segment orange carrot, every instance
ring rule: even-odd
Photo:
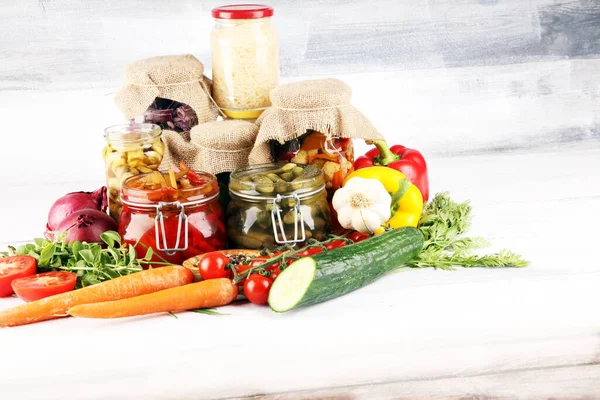
[[[120,277],[94,285],[82,288],[77,290],[48,297],[9,309],[0,311],[0,327],[16,326],[68,316],[67,311],[72,307],[77,305],[109,301],[133,297],[187,284],[193,281],[193,274],[189,269],[181,266],[167,266],[159,268],[141,271],[133,274]]]
[[[342,172],[340,171],[336,171],[333,176],[332,181],[332,188],[334,189],[338,189],[342,187],[343,183],[343,179]]]
[[[214,307],[226,305],[236,299],[238,292],[237,285],[232,284],[232,280],[225,278],[207,280],[165,290],[132,298],[101,303],[79,305],[67,310],[71,316],[89,318],[117,318],[135,316],[163,312],[177,311],[200,308]]]

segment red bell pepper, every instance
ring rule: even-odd
[[[429,182],[426,161],[420,152],[414,149],[407,148],[401,145],[396,145],[389,147],[385,141],[374,141],[376,148],[369,150],[365,155],[358,157],[355,161],[354,166],[355,170],[373,166],[385,166],[402,172],[410,182],[414,184],[421,192],[424,202],[428,201],[429,193]]]

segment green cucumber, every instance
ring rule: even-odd
[[[422,249],[424,238],[418,228],[406,227],[381,234],[352,245],[320,253],[316,255],[302,258],[293,263],[280,273],[270,290],[268,302],[272,310],[279,312],[284,312],[300,307],[309,306],[341,296],[365,286],[375,281],[385,274],[401,266],[416,257]]]

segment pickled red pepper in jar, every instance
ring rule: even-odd
[[[225,249],[227,240],[224,213],[219,201],[219,189],[216,177],[212,174],[190,170],[184,166],[179,169],[173,169],[166,173],[154,172],[129,178],[123,184],[121,195],[123,206],[119,224],[119,233],[125,243],[136,245],[137,254],[146,254],[147,248],[152,248],[154,252],[152,259],[153,267],[169,264],[181,264],[184,260],[206,252]]]
[[[106,144],[104,151],[105,170],[109,197],[109,215],[118,222],[122,207],[120,198],[122,182],[133,176],[158,170],[163,158],[165,147],[161,139],[162,130],[158,125],[146,123],[131,123],[112,126],[105,129],[105,135]]]
[[[212,10],[212,16],[216,21],[211,35],[212,67],[213,97],[220,108],[229,118],[250,119],[258,118],[264,109],[271,105],[269,95],[271,90],[277,86],[279,81],[279,63],[277,31],[272,24],[273,8],[257,4],[240,4],[218,7]]]
[[[271,142],[273,158],[277,161],[287,161],[300,164],[314,165],[323,171],[329,201],[331,201],[334,192],[341,187],[345,178],[354,171],[354,151],[352,139],[348,138],[331,138],[320,132],[310,130],[304,135],[281,144],[276,141]]]

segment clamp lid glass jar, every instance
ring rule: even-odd
[[[138,252],[144,255],[148,247],[153,249],[155,254],[152,260],[157,266],[162,263],[181,264],[184,260],[203,253],[227,248],[224,215],[219,200],[219,190],[216,178],[213,174],[183,170],[177,173],[162,174],[158,171],[129,178],[123,183],[121,198],[123,206],[119,224],[119,232],[125,243],[140,246]]]
[[[120,197],[121,183],[133,176],[158,170],[163,158],[165,147],[161,139],[162,130],[158,125],[146,123],[129,123],[107,127],[104,134],[106,142],[104,150],[105,171],[109,195],[109,214],[118,222],[122,207]]]
[[[211,34],[213,96],[217,104],[229,118],[253,119],[258,118],[264,109],[271,105],[269,95],[270,91],[278,85],[279,77],[279,60],[277,31],[270,21],[273,14],[273,7],[257,4],[240,4],[218,7],[212,10],[212,15],[215,20],[214,28]]]
[[[330,230],[331,224],[330,210],[327,201],[322,171],[313,166],[299,165],[292,163],[258,164],[231,173],[229,186],[231,199],[228,208],[228,236],[232,247],[256,249],[263,248],[273,248],[282,244],[301,245],[311,238],[322,240]]]

